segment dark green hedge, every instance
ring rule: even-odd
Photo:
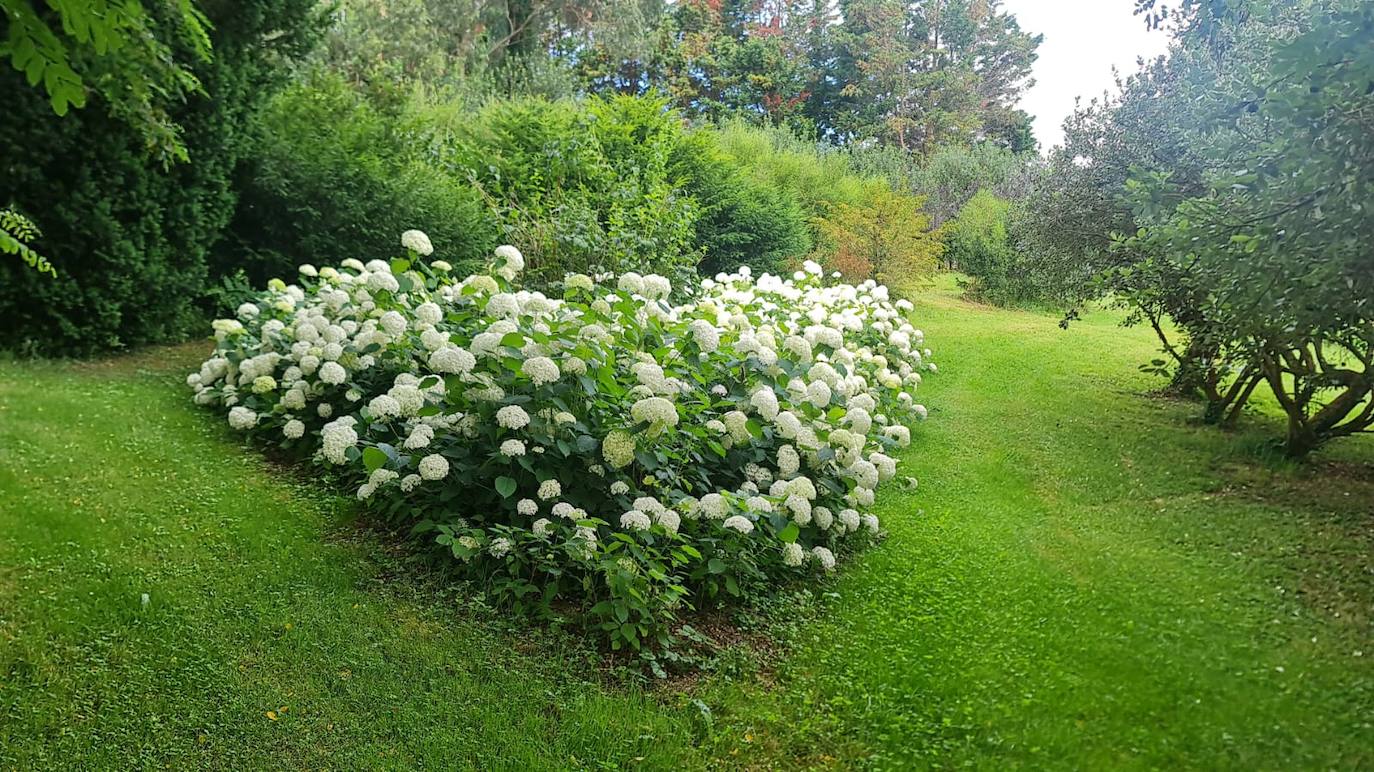
[[[34,220],[44,233],[33,246],[51,259],[60,274],[56,279],[33,272],[16,260],[0,261],[0,349],[68,354],[175,339],[200,329],[199,303],[208,279],[207,255],[233,214],[236,197],[231,179],[240,160],[253,151],[249,129],[254,112],[282,76],[284,60],[304,51],[315,28],[315,3],[310,0],[247,0],[231,4],[203,4],[214,26],[214,59],[195,68],[207,94],[193,98],[172,114],[182,128],[191,161],[166,169],[146,152],[137,133],[108,114],[98,100],[62,118],[54,115],[40,92],[7,66],[0,72],[0,205],[9,205]]]

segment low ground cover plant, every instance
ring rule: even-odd
[[[880,484],[895,477],[898,462],[888,453],[911,442],[910,425],[927,412],[912,396],[925,371],[934,371],[922,334],[905,319],[912,306],[871,281],[858,285],[828,282],[815,262],[788,279],[741,270],[707,279],[675,305],[670,281],[657,275],[568,275],[559,299],[517,288],[525,258],[513,246],[498,247],[487,271],[458,279],[421,232],[402,236],[409,257],[322,268],[302,266],[296,284],[276,280],[233,318],[214,321],[215,352],[187,381],[198,403],[224,410],[230,426],[335,471],[377,515],[432,537],[498,600],[527,613],[575,608],[618,649],[667,646],[680,611],[835,569],[836,552],[871,541],[881,529],[870,509]]]

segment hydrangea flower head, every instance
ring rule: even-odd
[[[648,423],[657,429],[667,427],[676,426],[679,420],[679,416],[676,407],[667,399],[660,397],[649,397],[635,402],[631,408],[631,416],[635,421]]]
[[[433,246],[428,236],[420,230],[407,230],[401,234],[401,246],[418,254],[425,257],[430,256],[433,252]]]
[[[257,425],[259,418],[258,414],[254,411],[245,407],[239,406],[234,406],[229,412],[228,417],[228,421],[232,429],[244,431],[252,428]]]
[[[540,483],[537,493],[538,497],[543,500],[549,500],[554,499],[560,496],[562,492],[561,484],[555,479],[547,479]]]
[[[735,515],[725,519],[722,525],[725,528],[735,530],[742,534],[750,534],[754,529],[754,525],[752,521],[741,515]]]
[[[328,361],[319,366],[319,374],[320,380],[326,384],[333,385],[340,385],[344,383],[347,378],[347,372],[339,363],[332,361]]]
[[[501,427],[514,430],[524,429],[530,422],[530,416],[524,409],[518,405],[508,405],[498,410],[496,416],[497,422]]]
[[[502,245],[497,247],[494,253],[500,264],[495,271],[504,278],[511,282],[524,269],[526,264],[523,256],[519,249],[511,245]]]
[[[618,469],[629,465],[634,460],[635,448],[635,440],[629,433],[621,430],[614,430],[608,434],[602,443],[602,454],[607,463]]]
[[[812,554],[826,572],[835,570],[836,560],[833,553],[828,548],[821,546],[816,546],[812,548]]]
[[[444,456],[437,454],[429,454],[422,458],[418,465],[418,472],[422,479],[431,481],[442,479],[448,475],[450,468],[450,464]]]
[[[555,382],[561,377],[559,367],[552,359],[542,356],[537,356],[526,360],[522,366],[522,372],[529,377],[535,386],[539,386]]]

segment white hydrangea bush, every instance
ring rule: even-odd
[[[921,333],[906,320],[912,306],[871,281],[858,286],[828,282],[813,262],[789,279],[740,271],[704,280],[674,306],[669,280],[655,275],[567,276],[559,298],[517,287],[524,260],[515,247],[499,247],[486,273],[457,278],[420,232],[406,232],[407,259],[345,262],[339,269],[302,266],[297,284],[274,279],[258,300],[213,323],[216,351],[187,381],[197,403],[223,410],[231,427],[314,460],[350,484],[371,510],[429,533],[502,600],[526,610],[545,609],[558,597],[582,607],[616,647],[667,643],[678,610],[771,585],[780,578],[834,570],[836,553],[871,539],[881,527],[869,510],[881,485],[898,475],[894,451],[911,443],[910,426],[927,414],[912,394],[932,365]]]

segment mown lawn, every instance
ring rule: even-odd
[[[916,493],[891,492],[880,510],[889,540],[850,563],[801,615],[748,667],[646,691],[616,681],[568,635],[514,623],[416,570],[392,542],[357,526],[350,503],[239,445],[220,421],[190,405],[180,378],[197,353],[184,347],[86,364],[0,362],[0,767],[480,767],[484,769],[859,766],[1305,768],[1374,766],[1374,443],[1367,438],[1336,446],[1305,467],[1280,461],[1263,442],[1277,419],[1254,415],[1246,430],[1229,436],[1190,424],[1191,407],[1144,395],[1158,383],[1134,368],[1154,354],[1148,332],[1119,329],[1105,312],[1065,333],[1052,317],[965,304],[944,284],[920,297],[918,315],[942,370],[923,387],[931,415],[903,463],[922,483]]]

